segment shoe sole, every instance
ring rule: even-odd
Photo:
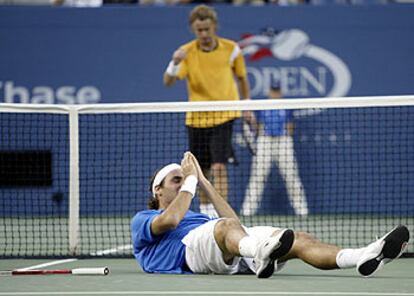
[[[385,242],[381,251],[377,257],[371,259],[364,263],[359,266],[358,271],[362,276],[369,276],[379,269],[379,267],[400,256],[400,255],[404,250],[409,240],[409,232],[406,226],[400,225],[393,230],[383,239]]]
[[[293,230],[289,229],[287,229],[283,234],[279,240],[280,244],[278,248],[277,248],[269,255],[270,261],[269,263],[258,276],[258,278],[267,278],[271,276],[274,272],[275,268],[274,264],[275,260],[276,260],[282,257],[287,254],[290,250],[293,244],[294,240],[294,234]]]

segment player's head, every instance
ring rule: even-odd
[[[178,194],[180,189],[183,182],[184,177],[180,165],[173,163],[163,167],[154,174],[151,180],[150,186],[150,190],[152,195],[150,200],[148,203],[148,207],[151,209],[157,209],[162,208],[168,205]]]
[[[282,93],[281,86],[279,81],[272,81],[271,86],[270,84],[269,94],[269,98],[280,98],[282,97]]]
[[[197,41],[204,45],[209,45],[212,43],[215,36],[218,22],[217,14],[214,9],[206,5],[199,5],[192,9],[190,14],[189,21],[192,30],[196,37]]]

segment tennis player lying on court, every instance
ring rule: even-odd
[[[131,225],[134,254],[144,272],[167,273],[214,273],[219,274],[254,273],[260,278],[267,278],[282,267],[289,259],[298,258],[319,269],[355,268],[363,276],[371,276],[385,264],[399,257],[409,241],[409,230],[404,226],[398,226],[376,241],[363,248],[355,249],[344,249],[321,242],[305,232],[294,232],[293,230],[266,226],[249,228],[242,226],[236,214],[230,206],[217,192],[203,174],[196,158],[189,152],[185,152],[181,165],[171,164],[164,167],[155,174],[151,184],[152,198],[149,204],[150,210],[138,212],[132,220]],[[189,210],[197,185],[204,191],[214,206],[220,218],[216,219]]]

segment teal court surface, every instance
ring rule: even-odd
[[[43,269],[69,269],[87,267],[98,267],[109,266],[110,274],[106,276],[56,275],[34,275],[0,276],[0,295],[168,295],[286,295],[290,296],[301,295],[332,295],[355,296],[359,295],[368,296],[375,295],[388,296],[414,296],[414,259],[408,258],[401,258],[387,265],[372,278],[361,278],[354,269],[343,270],[323,271],[315,269],[298,260],[290,261],[284,270],[268,279],[258,279],[252,275],[236,275],[232,276],[214,275],[171,275],[149,274],[143,273],[138,267],[134,259],[116,259],[52,260],[40,259],[32,260],[14,259],[0,260],[0,270],[8,270],[38,266]]]

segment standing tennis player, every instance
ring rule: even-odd
[[[260,278],[267,278],[282,267],[289,259],[298,258],[319,269],[331,269],[356,267],[361,276],[371,276],[385,264],[399,257],[404,250],[409,240],[409,232],[405,226],[398,226],[376,241],[363,248],[355,249],[341,249],[336,246],[323,243],[304,232],[295,232],[289,229],[262,226],[249,228],[242,226],[234,211],[207,179],[193,154],[186,152],[180,165],[170,164],[157,171],[151,183],[151,191],[150,210],[139,211],[131,221],[131,231],[134,255],[144,272],[169,273],[204,273],[233,274],[243,272],[253,272]],[[205,195],[214,206],[220,218],[216,219],[189,210],[198,185]]]
[[[174,52],[171,60],[164,74],[164,85],[171,86],[179,79],[187,79],[188,96],[190,101],[206,101],[239,100],[239,92],[243,99],[250,99],[249,86],[244,58],[241,51],[236,42],[216,36],[218,21],[217,15],[214,9],[205,5],[198,5],[191,11],[189,19],[190,26],[195,36],[194,40],[181,46]],[[221,195],[227,200],[228,192],[228,181],[226,165],[234,156],[231,142],[232,138],[233,121],[241,116],[239,111],[230,111],[228,112],[188,112],[186,116],[186,124],[188,131],[190,150],[199,160],[204,173],[213,183]],[[211,216],[216,214],[213,207],[204,195],[200,195],[200,211]],[[248,123],[255,124],[255,120],[252,112],[243,112],[243,116]]]

